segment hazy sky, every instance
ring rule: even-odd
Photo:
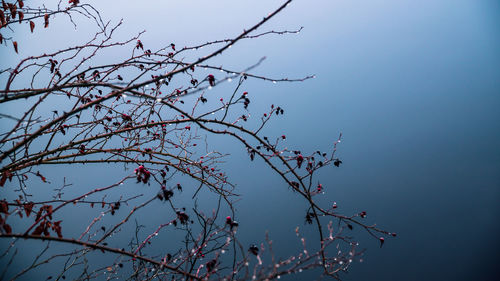
[[[356,234],[368,250],[363,263],[354,265],[345,280],[495,280],[500,249],[498,217],[500,213],[500,22],[500,2],[492,0],[454,0],[294,1],[279,15],[263,27],[260,31],[305,28],[299,34],[269,37],[240,42],[212,63],[242,69],[266,55],[266,61],[255,72],[272,77],[300,77],[315,73],[317,79],[295,84],[250,83],[249,88],[254,96],[253,109],[262,111],[271,103],[283,105],[287,113],[283,119],[273,123],[267,132],[277,135],[285,133],[290,146],[299,146],[305,151],[330,148],[341,131],[344,137],[338,153],[344,164],[339,168],[330,167],[320,177],[327,191],[325,200],[337,202],[345,211],[366,210],[370,221],[399,234],[380,249],[378,243],[362,232]],[[116,38],[123,38],[143,30],[147,31],[142,40],[145,44],[158,47],[174,42],[180,46],[235,36],[258,21],[279,5],[280,1],[91,1],[105,18],[116,22],[123,17],[124,24]],[[286,248],[288,240],[278,238],[291,233],[296,225],[303,227],[303,209],[293,209],[293,197],[282,196],[286,188],[276,177],[263,181],[242,172],[248,164],[246,152],[242,150],[240,162],[238,152],[234,152],[230,171],[245,199],[239,203],[240,220],[253,225],[241,230],[252,239],[262,239],[266,229],[275,237],[277,249]],[[95,26],[87,22],[76,30],[63,19],[50,30],[41,30],[36,35],[25,34],[20,43],[20,55],[16,55],[8,48],[0,48],[1,67],[17,62],[20,57],[88,39]],[[255,216],[263,217],[257,224],[251,221]],[[228,144],[229,149],[240,150],[240,146]]]

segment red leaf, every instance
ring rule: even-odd
[[[52,218],[53,209],[52,205],[48,205],[47,208],[47,215],[48,215],[51,220]]]
[[[30,21],[30,28],[32,34],[33,32],[35,27],[35,23],[32,21]]]
[[[32,235],[40,235],[43,231],[43,227],[44,226],[40,225],[39,226],[35,228],[35,229],[32,233]]]
[[[8,204],[5,200],[1,200],[3,201],[0,201],[0,212],[3,213],[8,214]]]
[[[44,17],[44,28],[47,28],[49,24],[49,14],[45,14]]]
[[[41,207],[37,213],[37,217],[36,215],[35,221],[38,221],[40,218],[42,214],[44,207],[42,207],[42,209]]]
[[[19,16],[19,23],[21,23],[21,22],[24,18],[24,13],[20,11],[18,12]]]
[[[18,45],[16,41],[13,41],[13,46],[16,53],[18,53]]]
[[[64,237],[62,235],[61,229],[59,226],[57,229],[56,227],[56,232],[59,238],[60,238]]]
[[[24,6],[24,4],[22,0],[18,0],[19,7],[22,9]]]
[[[10,4],[10,2],[8,5],[9,7],[12,19],[15,19],[17,14],[17,8],[14,4]]]
[[[3,227],[7,234],[11,234],[12,233],[12,229],[10,225],[6,224],[4,224]]]
[[[0,10],[0,27],[2,27],[2,26],[7,24],[7,22],[5,16],[4,11]]]
[[[3,173],[3,174],[0,180],[0,186],[2,187],[4,186],[7,179],[7,177],[6,173]]]
[[[30,203],[24,203],[23,206],[27,217],[28,216],[29,216],[32,211],[32,209],[34,205],[34,203],[32,202],[28,202]]]

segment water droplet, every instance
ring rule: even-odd
[[[209,85],[208,90],[211,90],[212,88],[212,86],[210,86]]]
[[[278,83],[276,81],[272,81],[273,85],[274,84]]]
[[[229,78],[227,80],[229,83],[233,81],[231,80],[233,79]]]
[[[158,102],[161,102],[162,100],[163,99],[159,98],[155,100]]]

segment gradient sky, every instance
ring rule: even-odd
[[[330,148],[340,132],[344,135],[338,154],[344,163],[340,168],[329,167],[319,176],[326,189],[325,200],[337,202],[345,212],[366,210],[370,221],[398,234],[398,239],[390,239],[381,250],[377,242],[361,231],[355,233],[367,250],[363,263],[356,263],[344,280],[495,280],[498,273],[500,194],[500,115],[500,2],[492,0],[458,0],[314,1],[295,1],[260,31],[304,28],[299,34],[269,37],[240,42],[212,63],[242,69],[266,56],[265,62],[253,72],[272,77],[301,77],[315,73],[316,79],[294,84],[275,84],[258,81],[249,83],[253,110],[263,111],[272,103],[283,105],[286,111],[285,117],[272,123],[266,133],[277,135],[286,134],[288,143],[305,151]],[[125,21],[116,38],[124,38],[143,30],[147,31],[142,41],[154,48],[175,42],[179,46],[235,36],[258,21],[282,1],[123,1],[81,1],[95,4],[104,18],[117,22],[121,17]],[[286,187],[276,178],[257,167],[248,170],[248,157],[238,144],[223,144],[233,153],[228,167],[244,198],[238,206],[244,239],[262,240],[265,230],[269,230],[277,248],[286,250],[296,225],[303,227],[303,208],[294,208],[293,196],[282,195]],[[64,19],[55,22],[52,30],[43,30],[33,36],[26,32],[20,43],[20,56],[7,48],[0,48],[1,66],[16,63],[22,56],[86,40],[96,27],[87,22],[76,30]],[[261,180],[251,176],[252,172],[262,174]],[[30,38],[36,38],[36,44],[27,44]]]

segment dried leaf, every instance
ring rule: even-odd
[[[16,53],[18,53],[18,46],[17,41],[13,41],[13,46]]]
[[[52,205],[48,205],[47,207],[47,211],[46,211],[48,216],[49,216],[50,219],[52,219],[53,208]]]
[[[0,213],[3,213],[8,214],[8,204],[5,200],[1,200],[3,201],[0,201]]]
[[[17,6],[13,5],[15,4],[10,4],[9,2],[9,5],[8,3],[9,7],[11,14],[12,19],[15,19],[17,14]]]
[[[24,203],[23,206],[27,217],[28,216],[31,214],[32,210],[33,206],[34,208],[34,203],[32,202],[28,202],[30,203]]]
[[[22,9],[24,6],[24,4],[22,0],[18,0],[19,9],[20,7]]]
[[[19,17],[19,23],[21,23],[24,18],[24,13],[20,11],[18,11]]]
[[[44,28],[47,28],[49,24],[49,14],[45,14],[44,17]]]
[[[54,226],[52,227],[53,229],[57,234],[59,238],[60,238],[64,237],[62,235],[60,224],[63,221],[56,221],[55,223],[54,221]]]
[[[12,229],[10,225],[6,224],[4,224],[3,227],[7,234],[11,234],[12,233]]]
[[[6,173],[3,173],[3,174],[0,180],[0,186],[2,187],[4,186],[7,179],[7,177]],[[0,42],[1,44],[1,39]]]
[[[32,34],[33,32],[35,27],[35,23],[32,21],[30,21],[30,28]]]
[[[32,235],[39,235],[43,232],[43,228],[40,224],[39,226],[35,228],[35,229],[32,233]]]

